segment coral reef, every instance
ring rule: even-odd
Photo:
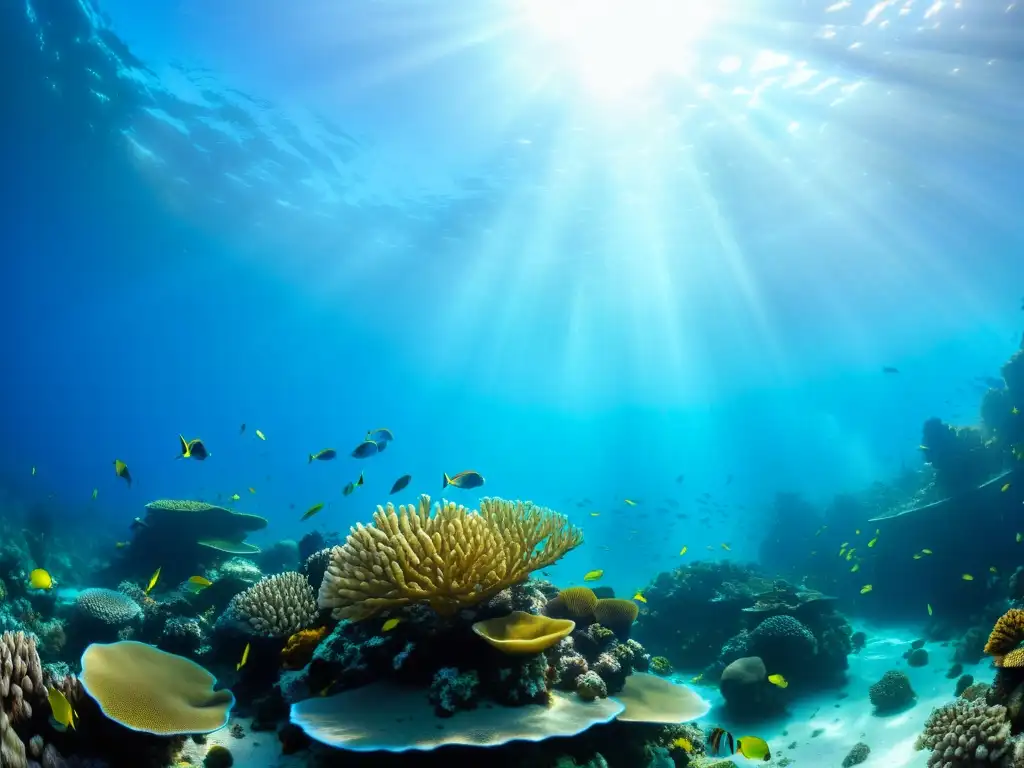
[[[888,713],[898,711],[911,704],[917,698],[905,673],[895,670],[891,670],[886,672],[880,680],[869,687],[869,698],[877,713]]]
[[[866,743],[860,742],[855,745],[851,749],[842,762],[842,768],[851,768],[866,761],[871,751],[869,746]]]
[[[354,526],[342,547],[335,547],[319,593],[319,607],[331,609],[335,618],[364,619],[386,609],[427,602],[439,615],[450,616],[461,607],[478,603],[527,577],[529,573],[552,564],[583,541],[582,532],[561,515],[527,502],[510,502],[498,499],[483,499],[477,512],[451,502],[440,503],[432,513],[430,497],[423,495],[416,506],[378,507],[372,524]]]
[[[1000,705],[990,706],[981,700],[971,701],[959,699],[933,711],[926,721],[923,732],[914,746],[919,750],[932,750],[927,765],[945,768],[967,768],[979,764],[993,765],[1001,764],[1002,758],[1013,749],[1009,741],[1011,730],[1006,708]]]
[[[253,586],[233,598],[224,615],[225,621],[238,621],[247,626],[250,632],[263,637],[284,638],[311,626],[316,621],[318,612],[313,591],[303,574],[295,572],[288,572],[264,578]]]

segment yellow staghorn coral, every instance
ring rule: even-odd
[[[1011,609],[1002,615],[996,622],[991,632],[984,650],[985,653],[994,657],[994,662],[997,667],[1008,666],[1021,666],[1020,654],[1011,654],[1024,639],[1024,610],[1018,609]],[[1006,663],[1004,657],[1011,656],[1010,663]]]
[[[524,579],[533,571],[548,566],[582,543],[583,531],[571,525],[564,516],[529,502],[482,499],[479,512],[444,500],[432,510],[430,496],[423,495],[417,505],[377,507],[372,524],[353,526],[344,546],[334,547],[318,596],[320,609],[331,608],[335,619],[365,619],[385,609],[416,603],[428,603],[439,615],[449,616],[466,606],[473,605]]]

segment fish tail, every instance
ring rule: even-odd
[[[364,483],[364,477],[362,471],[357,481],[357,485],[362,486]]]
[[[448,473],[443,473],[443,481],[442,490],[447,487],[451,484],[451,480],[447,474]]]
[[[310,463],[311,464],[314,459],[314,458],[313,454],[309,454],[308,463]]]
[[[188,443],[183,435],[179,434],[179,439],[181,443],[181,457],[188,458],[190,455],[190,448]]]

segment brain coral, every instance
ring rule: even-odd
[[[570,524],[566,517],[528,502],[511,502],[498,499],[482,499],[479,512],[448,501],[436,506],[432,513],[430,497],[423,495],[417,505],[377,507],[372,524],[352,527],[345,544],[332,550],[330,563],[319,591],[319,606],[332,609],[335,619],[364,619],[384,609],[415,603],[427,603],[440,615],[451,616],[464,606],[477,604],[511,585],[525,580],[530,573],[551,564],[584,541],[582,531]]]
[[[106,624],[118,626],[130,623],[141,615],[142,609],[133,599],[120,592],[102,588],[90,588],[82,591],[78,596],[76,603],[78,610],[88,617],[101,621]]]
[[[206,669],[186,658],[165,652],[147,644],[131,641],[107,644],[92,643],[83,654],[80,681],[83,690],[97,703],[108,718],[132,730],[165,736],[181,734],[209,733],[226,725],[235,699],[229,690],[212,690],[216,680]]]
[[[265,578],[232,599],[228,611],[247,623],[258,634],[270,637],[288,637],[313,624],[317,617],[318,611],[313,590],[303,575],[295,572],[287,572]]]

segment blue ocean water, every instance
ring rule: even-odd
[[[84,531],[113,545],[146,502],[160,497],[228,500],[271,521],[257,541],[298,538],[311,528],[341,531],[368,517],[401,474],[414,476],[401,501],[442,494],[442,475],[474,468],[486,477],[484,488],[443,494],[466,504],[486,495],[530,499],[564,512],[585,528],[588,543],[552,569],[563,584],[599,567],[618,591],[633,590],[673,563],[682,544],[713,558],[756,559],[775,492],[792,490],[817,503],[920,466],[920,425],[928,417],[973,424],[985,383],[1020,343],[1023,268],[1019,257],[1021,20],[1013,7],[951,3],[726,4],[710,18],[650,1],[628,12],[600,3],[597,22],[581,4],[455,0],[442,7],[410,0],[299,4],[218,0],[142,4],[111,0],[11,0],[2,4],[3,98],[3,351],[0,475],[8,514],[51,518],[61,532]],[[677,521],[660,501],[671,496],[687,506],[707,492],[729,512],[704,528]],[[347,456],[368,430],[384,426],[396,435],[387,452],[363,462]],[[176,460],[178,434],[202,438],[213,455],[204,463]],[[331,446],[342,453],[335,462],[308,464],[306,455]],[[112,471],[115,458],[129,464],[131,489]],[[367,483],[349,497],[341,490],[363,470]],[[298,517],[317,501],[327,507],[307,523]]]

